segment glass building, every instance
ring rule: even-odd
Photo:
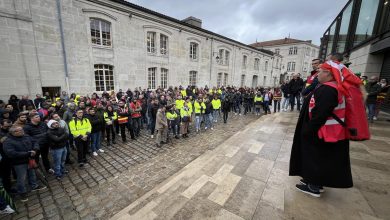
[[[327,29],[321,39],[320,56],[323,60],[328,55],[334,52],[338,52],[344,54],[346,61],[351,63],[350,68],[356,73],[367,76],[378,76],[381,78],[386,78],[390,82],[390,0],[350,0],[344,7]],[[390,112],[390,104],[385,105],[385,111]],[[387,103],[390,103],[389,97],[387,97]]]

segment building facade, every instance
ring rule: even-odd
[[[63,90],[82,94],[139,87],[154,89],[161,87],[195,85],[199,87],[224,85],[245,86],[273,86],[279,84],[280,69],[276,68],[281,57],[267,50],[252,47],[201,28],[201,20],[191,17],[181,21],[158,13],[122,0],[1,0],[0,5],[0,26],[2,30],[0,45],[0,61],[2,65],[0,76],[0,99],[8,99],[10,94],[22,95],[26,94],[33,95],[47,91],[55,93]]]
[[[345,63],[350,63],[349,67],[356,73],[367,76],[378,76],[390,80],[390,8],[388,0],[349,0],[345,6],[327,29],[324,34],[321,40],[321,48],[320,57],[325,58],[333,52],[342,53],[345,58]],[[390,101],[388,96],[382,107],[385,111],[390,112]]]
[[[289,38],[283,38],[285,39],[272,40],[270,41],[258,42],[250,45],[260,49],[265,49],[270,50],[277,54],[281,55],[283,58],[282,62],[279,63],[282,74],[283,73],[286,80],[290,79],[292,73],[300,73],[303,78],[305,78],[310,75],[311,69],[311,61],[316,58],[318,58],[319,52],[319,47],[311,43],[311,41],[306,41]]]

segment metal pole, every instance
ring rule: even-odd
[[[70,95],[69,80],[68,70],[67,61],[66,51],[64,39],[64,34],[62,20],[61,9],[61,5],[60,0],[56,0],[57,6],[58,17],[59,23],[59,27],[61,39],[61,43],[63,56],[64,67],[65,75],[65,79],[67,90],[68,95]]]

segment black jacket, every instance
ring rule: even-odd
[[[87,117],[89,120],[91,124],[92,128],[91,133],[94,133],[99,132],[103,129],[105,124],[103,119],[103,122],[99,116],[95,114],[96,115],[87,115]]]
[[[65,147],[68,139],[68,135],[63,128],[59,128],[55,129],[49,129],[47,133],[47,134],[49,141],[49,145],[51,149],[59,149]]]
[[[376,82],[371,82],[373,83],[367,83],[366,88],[367,93],[368,93],[366,102],[368,103],[366,104],[376,104],[377,96],[381,90],[382,89],[380,85]]]
[[[3,148],[4,152],[10,160],[13,165],[28,164],[29,159],[31,154],[30,151],[35,150],[35,151],[39,150],[39,146],[36,141],[32,138],[31,137],[26,135],[21,137],[16,137],[11,135],[7,135],[7,139],[5,140],[3,144]]]
[[[288,87],[288,93],[290,94],[294,94],[294,95],[298,93],[303,89],[304,83],[302,79],[298,78],[297,79],[293,79],[289,82]]]
[[[47,132],[48,128],[46,124],[43,122],[39,122],[39,124],[35,125],[30,122],[28,122],[24,128],[23,128],[26,135],[29,135],[35,141],[40,145],[47,144]]]

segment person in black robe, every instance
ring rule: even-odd
[[[318,137],[318,131],[326,122],[331,115],[335,107],[338,106],[338,90],[332,87],[321,84],[311,93],[305,98],[299,117],[294,136],[292,149],[291,153],[289,175],[302,177],[301,182],[295,186],[301,191],[316,197],[320,197],[320,193],[323,192],[323,187],[342,188],[348,188],[353,186],[349,153],[349,140],[342,140],[332,143],[326,142]],[[334,81],[332,71],[320,69],[319,78],[320,83]],[[311,112],[313,117],[309,118],[309,103],[312,96],[315,96],[315,106]]]

